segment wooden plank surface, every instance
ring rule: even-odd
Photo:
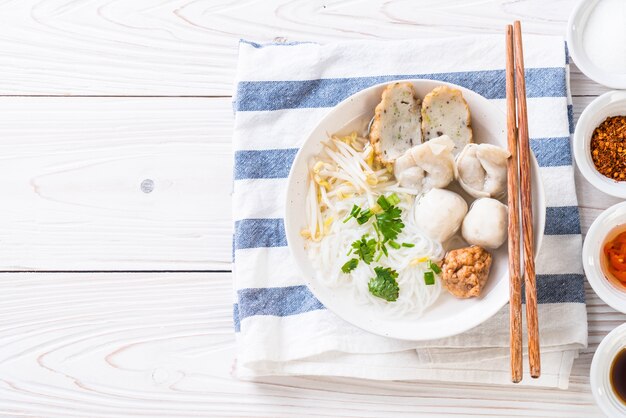
[[[263,42],[288,39],[326,42],[341,39],[393,39],[458,35],[468,33],[502,33],[504,26],[515,19],[523,20],[525,33],[564,35],[566,22],[575,0],[532,0],[500,1],[422,0],[416,3],[404,0],[340,0],[331,2],[282,0],[175,0],[165,1],[143,0],[123,1],[101,0],[80,1],[50,0],[10,0],[0,2],[0,22],[2,29],[0,40],[0,95],[107,95],[230,96],[236,71],[237,42],[242,38]],[[579,86],[587,94],[598,94],[597,85]]]
[[[187,270],[230,269],[232,162],[231,140],[232,114],[230,99],[182,98],[112,98],[0,97],[0,187],[11,197],[3,200],[3,211],[0,220],[0,270]],[[145,194],[141,186],[144,181],[152,182],[153,191]]]
[[[0,416],[63,417],[182,416],[320,416],[447,416],[601,417],[590,395],[588,373],[592,355],[602,337],[626,319],[603,303],[587,288],[590,346],[575,362],[569,391],[419,382],[385,382],[307,377],[263,379],[260,383],[235,381],[229,374],[236,351],[232,326],[232,278],[230,273],[188,272],[230,269],[231,240],[232,122],[231,94],[234,81],[238,39],[245,38],[263,42],[284,40],[391,39],[502,32],[505,23],[521,18],[525,33],[562,35],[574,0],[480,0],[469,2],[458,0],[339,0],[334,2],[283,0],[136,0],[123,2],[108,0],[7,0],[0,3],[0,188],[5,192],[0,219],[0,270],[65,270],[83,273],[3,273],[0,282]],[[618,201],[595,190],[576,173],[583,232],[603,209]],[[570,77],[576,115],[605,88],[595,84],[573,67]],[[160,270],[152,273],[87,273],[99,270]],[[146,194],[140,185],[151,179],[153,190]],[[19,97],[15,96],[89,96],[93,97]]]

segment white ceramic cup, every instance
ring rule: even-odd
[[[616,89],[626,89],[626,74],[622,74],[608,71],[598,66],[589,56],[585,50],[584,41],[586,25],[593,10],[601,0],[581,0],[573,10],[569,18],[566,37],[567,37],[567,43],[570,54],[579,69],[587,76],[598,83]]]
[[[607,117],[614,116],[626,115],[626,91],[610,91],[598,97],[584,110],[579,119],[574,133],[573,148],[576,163],[583,176],[594,186],[603,192],[614,196],[626,199],[626,181],[619,182],[606,177],[598,172],[595,167],[591,157],[590,147],[591,137],[596,127],[602,123]]]
[[[626,417],[626,404],[619,399],[612,389],[610,381],[610,369],[613,361],[616,356],[622,349],[626,348],[626,323],[612,330],[601,342],[595,353],[591,364],[590,377],[590,384],[594,398],[602,411],[609,417]]]

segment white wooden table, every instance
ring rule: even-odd
[[[258,383],[236,381],[229,375],[234,356],[230,262],[231,245],[232,119],[231,98],[239,37],[268,42],[278,38],[323,41],[353,38],[405,38],[481,32],[502,33],[505,23],[521,18],[525,32],[562,35],[573,1],[519,0],[484,1],[436,0],[409,1],[307,0],[75,0],[17,0],[0,2],[0,403],[0,416],[76,417],[171,416],[353,416],[477,416],[590,417],[601,416],[590,395],[588,373],[592,355],[602,337],[626,318],[605,305],[588,289],[590,345],[576,362],[568,391],[412,382],[383,382],[322,378],[270,378]],[[579,176],[577,186],[584,231],[601,210],[618,201],[598,192]],[[596,96],[606,90],[572,68],[572,86],[576,116]]]

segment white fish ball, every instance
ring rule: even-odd
[[[473,203],[463,221],[462,230],[462,237],[470,244],[477,245],[486,248],[495,249],[501,246],[505,241],[507,237],[508,217],[508,207],[496,199],[488,198],[480,198]]]
[[[416,224],[428,237],[441,243],[445,242],[449,239],[458,231],[465,216],[468,210],[468,206],[465,200],[458,194],[447,190],[435,188],[424,194],[415,206],[414,213]]]

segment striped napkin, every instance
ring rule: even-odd
[[[463,334],[450,338],[425,342],[402,341],[374,335],[350,325],[329,311],[311,294],[301,278],[287,248],[283,220],[287,176],[294,157],[305,136],[331,108],[345,98],[371,85],[399,79],[424,78],[450,82],[470,88],[505,110],[504,37],[491,35],[427,40],[386,41],[348,41],[323,45],[311,43],[258,44],[241,40],[235,106],[234,152],[235,156],[233,205],[235,222],[234,251],[234,320],[239,350],[234,374],[241,378],[269,375],[314,375],[347,376],[374,379],[417,379],[483,383],[508,383],[510,379],[508,351],[508,306],[483,324]],[[524,384],[567,388],[572,362],[587,343],[587,324],[581,258],[582,242],[570,146],[573,114],[569,92],[567,56],[562,38],[526,35],[524,42],[531,147],[539,163],[547,204],[545,234],[536,265],[542,354],[542,378],[534,380],[525,375]]]

